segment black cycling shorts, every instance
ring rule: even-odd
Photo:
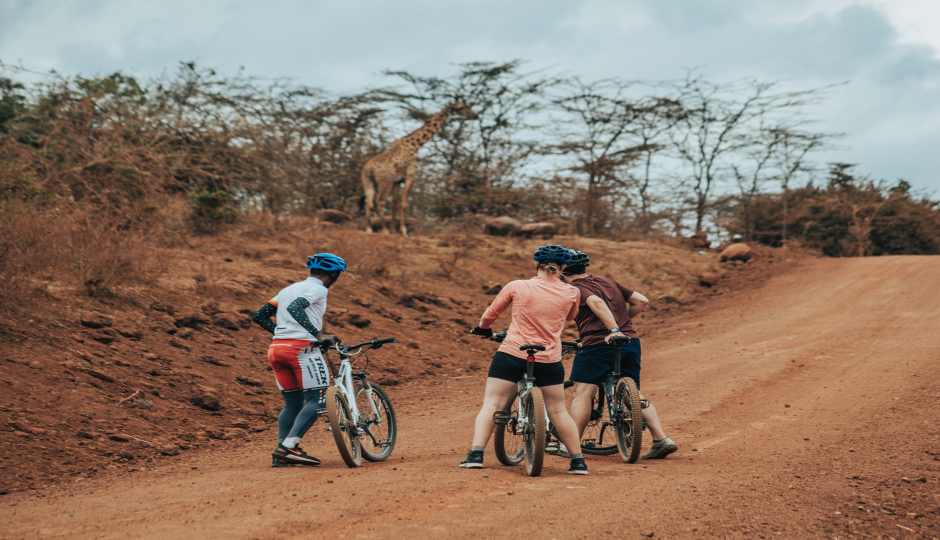
[[[523,379],[527,371],[527,361],[507,353],[497,351],[494,356],[488,373],[488,377],[504,380],[515,383]],[[564,384],[565,370],[561,362],[550,363],[534,362],[534,370],[535,386],[544,387]]]
[[[579,348],[577,352],[572,367],[570,379],[575,382],[602,385],[607,375],[613,370],[616,350],[614,345],[603,344]],[[639,389],[641,368],[640,364],[641,352],[640,342],[639,338],[633,338],[630,343],[621,345],[621,376],[633,379]]]

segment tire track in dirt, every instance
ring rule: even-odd
[[[527,478],[520,467],[500,467],[489,450],[483,471],[460,470],[456,466],[469,445],[472,421],[482,396],[482,375],[448,378],[444,384],[407,384],[389,389],[401,426],[397,449],[388,461],[352,470],[344,467],[322,422],[315,427],[304,447],[325,462],[318,468],[267,468],[268,441],[200,456],[169,466],[116,478],[75,483],[71,488],[5,498],[0,513],[0,538],[67,538],[171,537],[280,538],[298,536],[348,538],[527,537],[550,538],[607,537],[724,537],[797,538],[821,535],[834,538],[889,536],[895,538],[936,537],[940,472],[937,412],[940,401],[940,348],[936,343],[940,326],[940,257],[886,257],[810,261],[754,290],[725,295],[696,310],[645,342],[643,390],[657,406],[680,450],[666,460],[625,465],[615,456],[589,458],[590,476],[567,476],[567,461],[549,456],[541,478]]]

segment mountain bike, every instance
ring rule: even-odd
[[[642,410],[645,406],[634,381],[628,377],[621,377],[621,350],[620,345],[630,343],[631,337],[611,337],[610,344],[616,346],[614,368],[607,376],[593,399],[590,419],[581,440],[582,453],[597,455],[609,455],[618,451],[623,462],[634,463],[639,458],[643,431],[646,427],[642,417]],[[565,381],[566,401],[569,407],[573,394],[571,381]],[[572,351],[563,343],[563,355]]]
[[[333,435],[343,461],[351,468],[361,466],[362,458],[374,462],[386,460],[393,451],[397,435],[397,426],[395,414],[391,401],[384,389],[378,384],[368,380],[364,369],[368,368],[368,354],[366,365],[357,373],[352,372],[352,362],[360,355],[371,349],[376,350],[388,343],[397,343],[396,338],[370,340],[356,345],[342,346],[338,342],[329,339],[311,341],[311,347],[320,347],[333,375],[333,385],[328,388],[325,396],[329,428]],[[331,350],[337,351],[340,357],[340,366],[338,372],[326,353]]]
[[[517,384],[517,393],[509,399],[505,407],[493,415],[494,422],[497,426],[494,436],[494,448],[497,458],[503,465],[514,466],[524,461],[527,476],[540,476],[542,469],[549,422],[541,389],[534,386],[535,379],[533,375],[536,351],[545,351],[545,345],[535,344],[525,344],[519,348],[527,353],[527,373]],[[492,341],[501,342],[505,339],[506,331],[489,337]]]

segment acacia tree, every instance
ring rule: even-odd
[[[730,163],[737,154],[754,146],[754,136],[761,133],[760,124],[772,123],[774,118],[783,118],[799,114],[801,107],[817,100],[822,89],[790,92],[775,92],[778,83],[755,81],[740,82],[721,85],[709,82],[691,71],[684,80],[674,85],[678,100],[684,105],[685,113],[672,132],[672,145],[680,159],[689,167],[696,233],[701,231],[718,183],[729,175]]]
[[[514,210],[510,190],[522,177],[522,172],[539,147],[536,118],[545,105],[545,90],[559,83],[559,78],[536,72],[523,72],[519,60],[505,63],[479,62],[460,64],[460,71],[449,78],[423,77],[404,71],[386,71],[386,75],[398,78],[407,83],[407,89],[384,90],[380,93],[387,100],[400,106],[404,111],[406,120],[425,121],[449,102],[459,99],[476,113],[476,118],[453,118],[429,141],[421,155],[423,181],[416,186],[416,191],[434,199],[434,212],[445,217],[466,212],[497,212]]]
[[[810,173],[815,169],[808,160],[811,153],[826,148],[832,139],[839,136],[835,134],[816,133],[799,130],[797,126],[780,125],[773,129],[775,145],[772,155],[772,164],[776,171],[776,175],[781,185],[782,218],[781,223],[782,245],[786,245],[787,239],[788,201],[789,191],[793,180],[802,173]]]
[[[654,110],[657,104],[638,104],[625,96],[630,85],[621,81],[611,80],[587,83],[575,78],[566,83],[567,94],[552,100],[553,106],[562,114],[553,120],[551,133],[556,142],[547,146],[543,152],[560,157],[562,169],[574,175],[571,179],[579,179],[584,196],[580,198],[583,208],[584,235],[593,236],[597,231],[597,210],[608,197],[623,194],[633,181],[628,169],[645,153],[653,153],[657,147],[652,144],[637,144],[635,133],[637,118]]]
[[[652,168],[653,156],[667,147],[670,133],[682,119],[685,113],[681,101],[666,97],[651,97],[643,99],[639,102],[632,132],[639,146],[643,148],[642,155],[642,172],[636,176],[636,190],[640,204],[640,215],[637,221],[641,234],[650,233],[654,220],[652,208],[654,202]]]

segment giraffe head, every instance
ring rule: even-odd
[[[471,108],[466,105],[460,99],[456,99],[453,103],[449,104],[447,108],[451,114],[459,114],[469,118],[474,119],[478,117],[478,116]]]

